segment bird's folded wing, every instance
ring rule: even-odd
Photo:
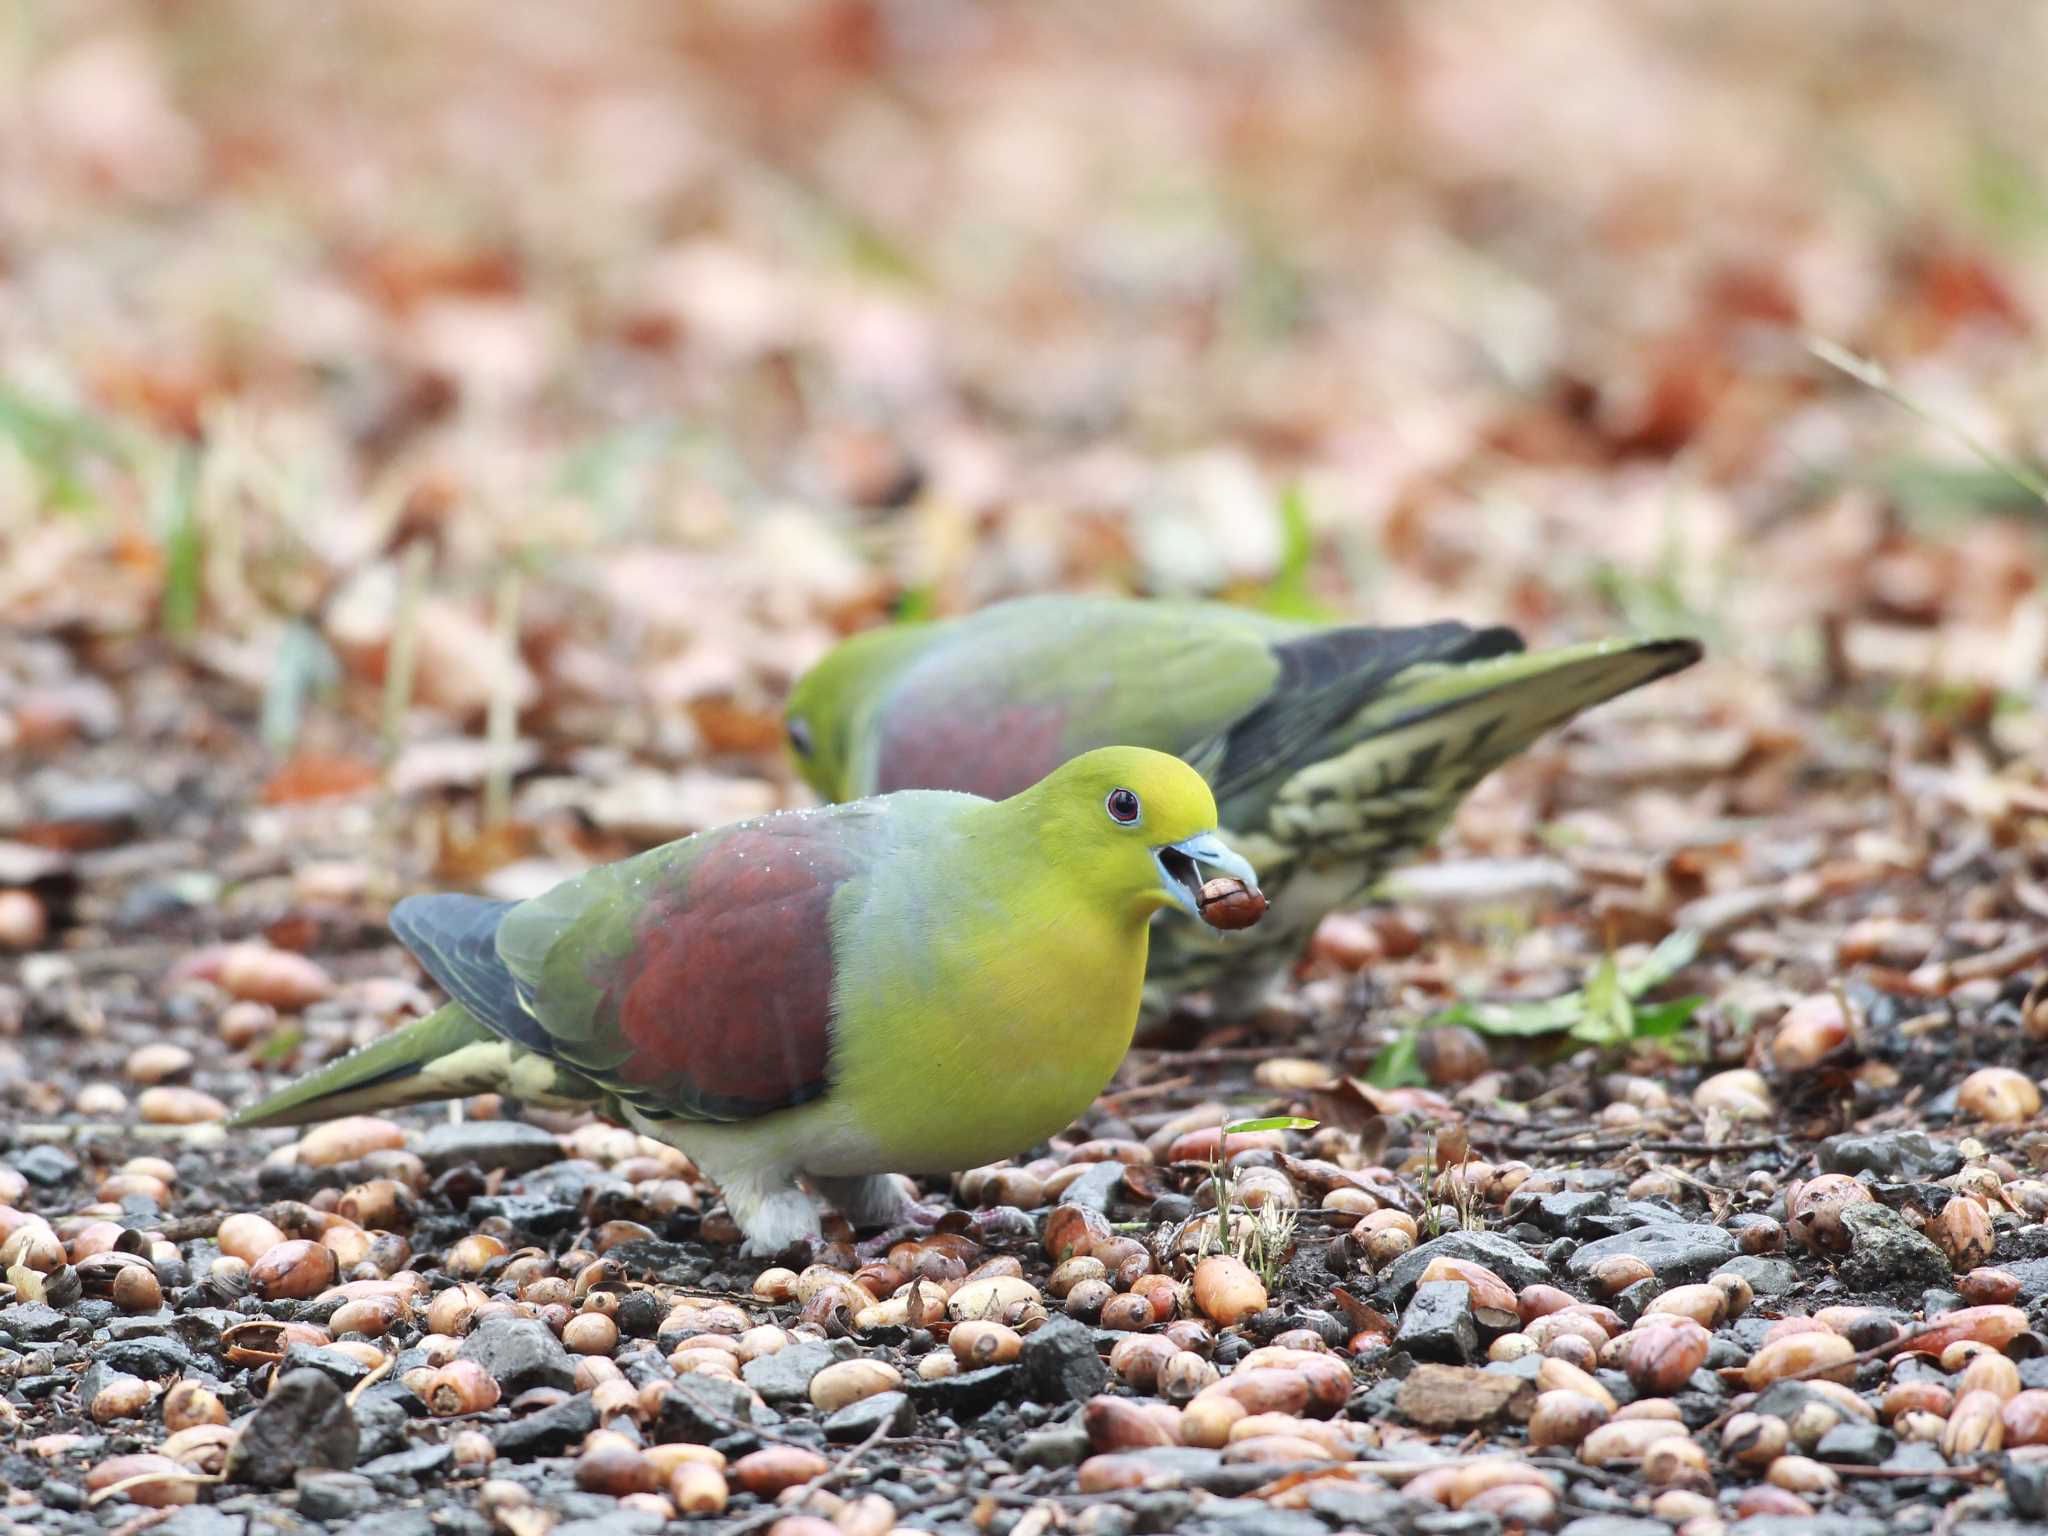
[[[831,1084],[835,903],[855,898],[875,842],[872,811],[843,807],[724,828],[594,871],[510,912],[497,930],[496,947],[523,1017],[485,1022],[585,1075],[623,1100],[667,1117],[725,1121],[749,1119],[818,1098]]]
[[[1278,670],[1267,641],[1275,626],[1257,615],[1209,605],[1045,597],[1011,602],[945,628],[895,679],[873,717],[876,740],[854,776],[857,787],[870,793],[920,787],[958,789],[998,800],[1023,790],[1074,755],[1106,745],[1144,746],[1186,757],[1201,771],[1206,765],[1189,755],[1262,699]]]
[[[1214,761],[1208,774],[1219,805],[1276,777],[1284,777],[1325,756],[1353,718],[1403,672],[1422,663],[1467,663],[1521,651],[1522,641],[1512,630],[1500,627],[1475,630],[1458,622],[1391,629],[1360,627],[1324,630],[1278,641],[1269,648],[1276,665],[1273,681],[1257,705],[1231,724],[1205,755]]]

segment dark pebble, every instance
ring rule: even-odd
[[[1019,1442],[1014,1459],[1019,1466],[1056,1468],[1076,1465],[1089,1455],[1090,1445],[1087,1433],[1078,1424],[1064,1424],[1028,1434]]]
[[[910,1379],[906,1381],[906,1391],[920,1412],[941,1412],[963,1417],[976,1417],[1009,1396],[1018,1383],[1019,1366],[1013,1364],[995,1366],[929,1381]]]
[[[1393,1346],[1419,1360],[1461,1364],[1469,1360],[1478,1348],[1478,1330],[1472,1307],[1470,1286],[1454,1281],[1436,1281],[1417,1285],[1403,1313]]]
[[[1148,1211],[1148,1219],[1155,1225],[1171,1224],[1186,1220],[1193,1213],[1193,1200],[1184,1194],[1170,1193],[1155,1198]]]
[[[1888,1458],[1895,1447],[1894,1435],[1879,1425],[1858,1419],[1847,1419],[1822,1436],[1812,1454],[1819,1461],[1876,1467]]]
[[[437,1123],[413,1139],[410,1147],[420,1156],[430,1174],[438,1175],[469,1162],[487,1172],[503,1167],[516,1176],[564,1160],[566,1155],[557,1137],[539,1127],[515,1120],[467,1120]]]
[[[856,1444],[867,1440],[871,1435],[902,1436],[914,1432],[917,1420],[916,1411],[907,1394],[900,1391],[886,1391],[850,1404],[829,1414],[821,1423],[828,1442],[839,1444]]]
[[[1935,1140],[1920,1130],[1871,1135],[1839,1135],[1821,1142],[1817,1156],[1823,1171],[1855,1175],[1868,1171],[1883,1179],[1935,1181],[1948,1177],[1963,1168],[1964,1157],[1952,1143]]]
[[[1103,1391],[1108,1384],[1108,1370],[1097,1352],[1093,1330],[1065,1317],[1052,1317],[1024,1339],[1018,1363],[1021,1390],[1028,1396],[1042,1402],[1082,1401]]]
[[[1605,1192],[1572,1190],[1528,1193],[1518,1190],[1507,1201],[1504,1209],[1507,1220],[1527,1222],[1551,1236],[1587,1237],[1608,1234],[1589,1231],[1590,1223],[1612,1211],[1612,1197]]]
[[[1797,1290],[1801,1283],[1797,1269],[1790,1260],[1772,1255],[1738,1255],[1720,1266],[1717,1272],[1738,1275],[1749,1283],[1756,1297],[1774,1297],[1788,1295]]]
[[[376,1480],[381,1484],[387,1481],[398,1482],[428,1477],[448,1467],[454,1457],[451,1445],[443,1443],[417,1446],[361,1462],[356,1470],[365,1477]]]
[[[22,1149],[11,1156],[8,1164],[31,1183],[46,1188],[65,1186],[78,1176],[80,1165],[70,1153],[55,1145],[41,1144]]]
[[[1432,1260],[1438,1257],[1450,1257],[1484,1265],[1502,1278],[1510,1287],[1518,1290],[1527,1285],[1553,1282],[1550,1267],[1498,1233],[1480,1232],[1451,1232],[1421,1244],[1389,1266],[1379,1277],[1377,1292],[1398,1302],[1405,1301]]]
[[[411,1418],[408,1412],[390,1397],[376,1397],[373,1389],[352,1405],[359,1432],[359,1456],[366,1459],[376,1459],[404,1451],[409,1443],[407,1428]]]
[[[1944,1286],[1953,1281],[1953,1269],[1942,1250],[1888,1206],[1873,1202],[1843,1207],[1840,1221],[1851,1242],[1850,1252],[1838,1262],[1835,1272],[1844,1284],[1858,1291],[1895,1293],[1909,1286],[1915,1290],[1933,1286]]]
[[[1649,1265],[1654,1275],[1667,1287],[1701,1280],[1737,1255],[1734,1239],[1720,1227],[1703,1224],[1649,1225],[1583,1245],[1571,1256],[1566,1272],[1582,1283],[1601,1260],[1615,1256],[1634,1256]]]
[[[741,1383],[704,1375],[691,1374],[678,1377],[664,1397],[656,1423],[656,1438],[660,1441],[688,1440],[714,1444],[737,1429],[780,1423],[780,1416],[764,1405],[757,1406],[753,1393]]]
[[[536,1387],[556,1387],[566,1391],[574,1388],[574,1367],[564,1347],[546,1325],[536,1319],[495,1317],[487,1320],[468,1336],[460,1348],[459,1357],[478,1362],[498,1381],[503,1395],[509,1398]]]
[[[293,1343],[288,1348],[279,1369],[282,1373],[302,1369],[316,1370],[327,1376],[346,1392],[367,1375],[369,1368],[348,1354],[329,1348],[312,1346],[302,1343]]]
[[[576,1446],[598,1426],[597,1413],[589,1394],[577,1394],[551,1406],[496,1427],[491,1433],[492,1443],[501,1455],[513,1459],[561,1455]]]
[[[759,1356],[743,1365],[742,1380],[769,1403],[799,1402],[807,1399],[812,1378],[831,1364],[852,1358],[858,1351],[848,1339],[831,1340],[803,1340],[774,1353]]]
[[[1107,1215],[1123,1182],[1125,1167],[1121,1162],[1106,1161],[1093,1164],[1062,1191],[1059,1203],[1084,1208]]]
[[[1214,1500],[1201,1506],[1202,1528],[1233,1536],[1326,1536],[1327,1528],[1323,1519],[1311,1511],[1277,1508],[1263,1501],[1239,1498]],[[1180,1530],[1187,1524],[1184,1516],[1181,1523],[1159,1529]]]
[[[350,1518],[368,1512],[382,1502],[382,1497],[368,1476],[354,1472],[320,1471],[299,1473],[297,1480],[298,1513],[306,1519],[325,1521]]]
[[[230,1450],[226,1470],[227,1480],[267,1487],[286,1487],[300,1469],[350,1470],[355,1466],[359,1448],[359,1428],[339,1387],[320,1371],[303,1369],[284,1374],[246,1422]]]

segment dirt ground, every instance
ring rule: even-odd
[[[2048,14],[2009,0],[1955,15],[1902,1],[1589,6],[792,3],[284,7],[224,0],[83,0],[9,11],[0,38],[0,1452],[6,1531],[540,1533],[544,1531],[1422,1533],[2008,1532],[2048,1516],[2048,914],[2048,386],[2038,330],[2048,306]],[[1698,636],[1706,660],[1555,732],[1478,787],[1430,854],[1321,927],[1280,997],[1248,1022],[1187,1001],[1066,1137],[922,1193],[950,1209],[938,1233],[852,1234],[790,1267],[741,1260],[718,1195],[675,1153],[613,1128],[485,1099],[310,1132],[223,1133],[220,1115],[439,1000],[383,922],[399,895],[438,888],[520,897],[652,844],[810,798],[784,756],[780,710],[792,681],[845,633],[1045,590],[1218,597],[1301,618],[1511,623],[1536,646],[1624,633]],[[1221,1198],[1249,1275],[1199,1270]],[[1283,1115],[1314,1124],[1218,1138],[1223,1122]]]

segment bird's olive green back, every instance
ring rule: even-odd
[[[1294,626],[1225,605],[1056,596],[1015,600],[960,619],[872,632],[845,643],[798,684],[788,713],[798,765],[819,793],[838,800],[910,787],[955,788],[999,799],[1018,792],[1073,755],[1107,745],[1132,745],[1172,753],[1204,769],[1221,755],[1221,733],[1265,698],[1282,669],[1271,645],[1298,632]]]

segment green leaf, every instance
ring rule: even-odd
[[[1312,595],[1308,577],[1314,563],[1315,542],[1304,491],[1298,483],[1289,485],[1281,494],[1277,508],[1283,535],[1283,548],[1279,566],[1271,580],[1243,598],[1247,605],[1278,617],[1313,623],[1332,623],[1338,617]]]
[[[275,1063],[287,1059],[298,1049],[304,1038],[303,1028],[297,1024],[289,1024],[280,1028],[265,1041],[258,1051],[258,1058],[267,1063]]]
[[[279,754],[288,754],[296,744],[312,696],[336,686],[341,680],[341,665],[322,637],[304,618],[287,622],[274,653],[261,706],[261,733],[266,745]]]
[[[1660,1038],[1675,1034],[1688,1025],[1694,1014],[1707,1000],[1700,994],[1635,1009],[1633,1034],[1636,1039]]]
[[[159,511],[166,562],[161,613],[166,631],[177,638],[189,635],[197,628],[201,598],[203,539],[196,507],[198,475],[197,455],[188,448],[179,450],[170,471]]]
[[[1663,939],[1642,963],[1621,974],[1621,988],[1632,999],[1638,998],[1648,991],[1668,980],[1696,958],[1701,946],[1701,935],[1695,930],[1679,929]]]
[[[1224,1133],[1228,1135],[1277,1130],[1311,1130],[1317,1128],[1321,1121],[1297,1116],[1275,1116],[1235,1121],[1225,1125]]]
[[[1428,1079],[1419,1066],[1418,1042],[1422,1026],[1418,1025],[1406,1030],[1383,1049],[1372,1064],[1366,1079],[1371,1086],[1384,1089],[1426,1085]]]
[[[1551,999],[1510,1003],[1490,1003],[1468,1000],[1449,1006],[1423,1021],[1422,1028],[1461,1024],[1493,1036],[1525,1037],[1568,1032],[1572,1037],[1600,1046],[1620,1045],[1646,1034],[1634,1001],[1669,980],[1698,954],[1701,936],[1692,930],[1678,930],[1664,939],[1640,963],[1622,970],[1609,955],[1593,970],[1583,988]],[[1684,1020],[1662,1026],[1665,1034],[1683,1025]],[[1377,1086],[1396,1086],[1373,1077]]]

